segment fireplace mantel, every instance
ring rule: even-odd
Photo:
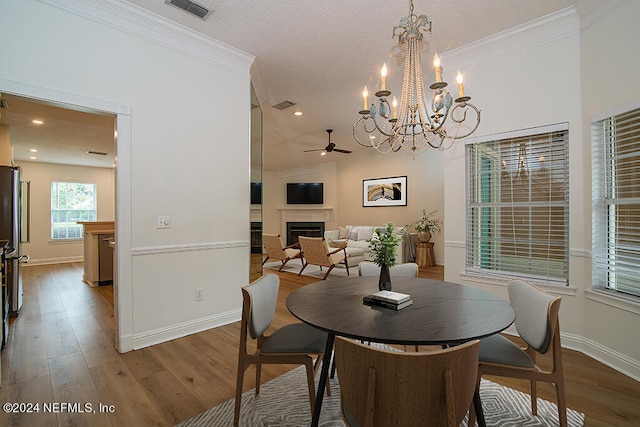
[[[329,206],[316,206],[318,207],[309,206],[291,207],[290,206],[277,208],[281,213],[281,235],[286,235],[287,227],[287,222],[325,222],[325,229],[335,226],[335,219],[334,208]]]

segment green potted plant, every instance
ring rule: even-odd
[[[406,229],[412,228],[416,231],[421,242],[428,242],[431,238],[433,233],[437,233],[441,232],[443,223],[441,219],[436,216],[439,210],[435,209],[430,211],[423,209],[420,217],[413,223],[406,225]]]
[[[396,264],[397,246],[401,239],[395,232],[393,223],[387,223],[385,228],[376,228],[375,233],[371,238],[367,240],[370,246],[370,251],[373,256],[373,261],[380,267],[379,290],[391,290],[391,285],[389,268]]]

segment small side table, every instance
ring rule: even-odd
[[[434,243],[428,242],[416,242],[416,263],[421,267],[430,267],[436,265],[435,261],[434,248]]]

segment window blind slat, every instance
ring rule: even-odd
[[[516,138],[504,133],[496,140],[484,139],[472,144],[467,144],[468,185],[467,210],[467,245],[466,262],[467,270],[486,274],[523,277],[554,284],[567,284],[568,255],[568,130],[556,127],[531,130],[529,135],[517,130]]]
[[[640,109],[636,108],[632,110],[592,123],[592,164],[593,246],[592,279],[594,288],[612,290],[625,297],[640,297]]]

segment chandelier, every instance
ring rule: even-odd
[[[431,24],[426,15],[415,16],[413,2],[409,0],[409,15],[401,19],[399,25],[393,28],[393,37],[398,37],[399,45],[407,44],[401,97],[399,106],[395,97],[390,105],[389,100],[391,93],[386,87],[387,67],[384,63],[381,71],[380,90],[375,93],[377,101],[368,106],[368,91],[365,85],[363,92],[363,109],[358,112],[361,116],[353,126],[353,136],[360,145],[374,148],[382,153],[396,152],[402,149],[408,150],[414,157],[430,148],[443,150],[451,147],[454,141],[471,135],[477,128],[480,122],[480,110],[468,101],[472,98],[464,94],[463,75],[458,70],[457,79],[459,95],[455,100],[446,89],[448,85],[442,78],[442,67],[437,52],[434,57],[435,82],[429,86],[434,91],[432,99],[429,104],[425,95],[420,56],[420,42],[423,38],[423,32],[431,32]]]

